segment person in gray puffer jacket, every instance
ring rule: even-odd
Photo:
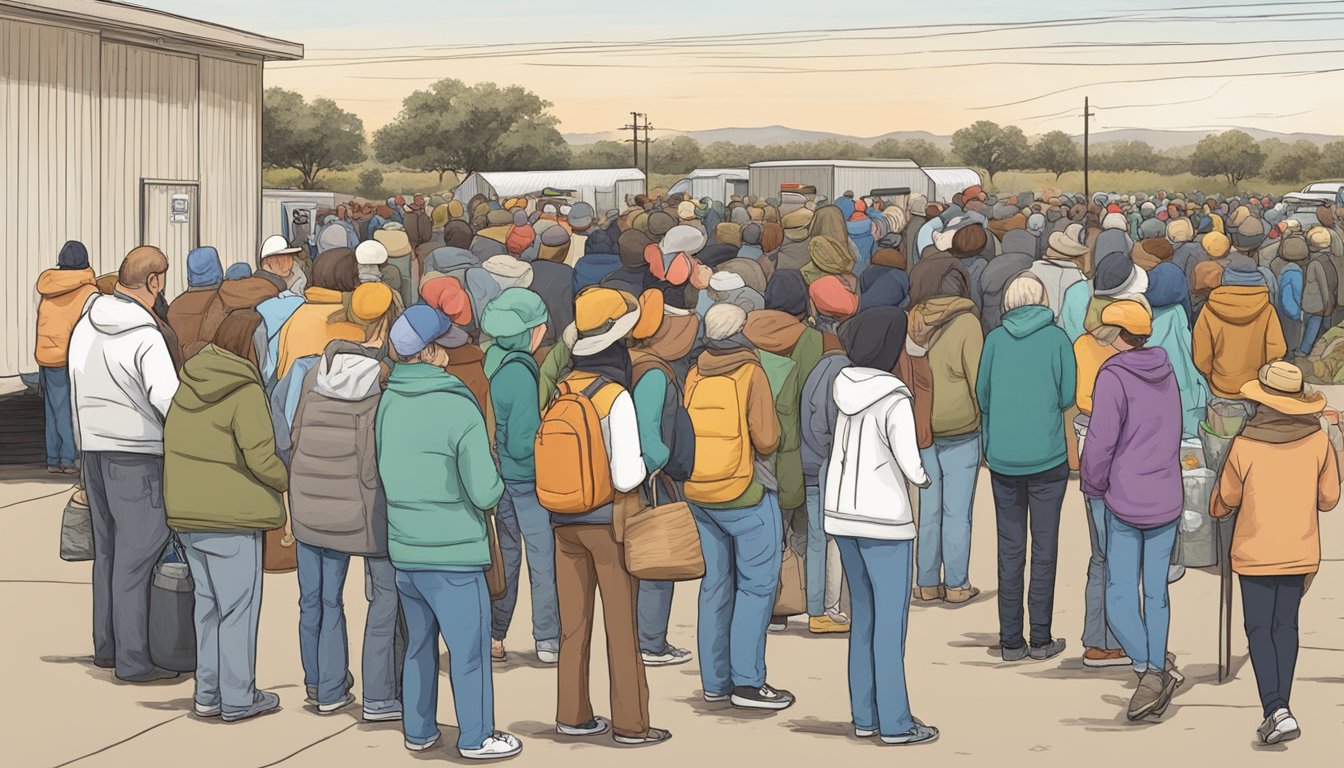
[[[348,641],[342,596],[351,555],[364,557],[366,593],[369,603],[363,648],[363,715],[366,722],[401,719],[400,684],[404,643],[394,569],[387,555],[387,504],[378,471],[374,427],[382,389],[381,338],[367,345],[341,340],[332,341],[305,378],[291,433],[290,488],[292,531],[298,542],[298,575],[300,590],[300,650],[309,702],[322,714],[331,714],[353,703],[348,657]]]

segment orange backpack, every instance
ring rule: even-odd
[[[578,372],[557,383],[558,394],[543,415],[535,440],[536,492],[540,505],[554,514],[584,514],[612,502],[615,494],[611,479],[611,471],[600,423],[621,391],[620,386],[603,377]]]
[[[749,488],[754,476],[755,453],[750,438],[747,413],[748,391],[753,373],[760,366],[751,364],[742,366],[730,374],[702,377],[697,366],[690,371],[686,381],[685,402],[693,427],[696,443],[694,466],[691,477],[684,485],[684,495],[691,501],[707,503],[726,503],[738,498]]]

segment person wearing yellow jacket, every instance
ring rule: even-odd
[[[61,249],[56,268],[42,271],[36,285],[40,298],[37,313],[35,359],[38,364],[45,409],[45,440],[48,473],[78,475],[76,465],[77,453],[71,409],[68,352],[71,333],[89,299],[98,292],[93,271],[89,266],[87,249],[79,241],[68,241]]]

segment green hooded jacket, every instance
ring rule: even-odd
[[[503,484],[492,457],[484,419],[472,393],[460,379],[437,367],[422,363],[399,363],[393,368],[378,409],[375,427],[379,470],[387,498],[389,558],[399,570],[455,570],[484,568],[490,562],[485,513],[495,507],[503,493]]]
[[[991,331],[984,344],[976,384],[976,396],[983,421],[984,452],[987,464],[996,473],[1011,476],[1032,475],[1058,466],[1068,460],[1062,412],[1073,405],[1076,392],[1076,360],[1066,332],[1055,324],[1052,310],[1046,306],[1030,305],[1011,310],[1003,315],[1001,326]]]
[[[169,527],[184,532],[270,530],[284,525],[285,509],[281,496],[288,488],[288,471],[275,452],[275,439],[267,401],[258,370],[249,362],[211,343],[185,363],[180,373],[180,384],[167,415],[164,432],[164,497]]]

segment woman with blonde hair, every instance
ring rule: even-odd
[[[1005,661],[1049,659],[1063,651],[1066,641],[1051,634],[1060,515],[1069,475],[1062,413],[1074,403],[1076,366],[1068,336],[1055,323],[1043,281],[1028,271],[1011,280],[1004,291],[1002,324],[986,337],[976,388],[984,425],[984,452],[990,470],[998,530],[998,597],[1001,654]],[[1031,582],[1027,597],[1030,616],[1030,638],[1023,636],[1023,596],[1029,531],[1031,540]]]

